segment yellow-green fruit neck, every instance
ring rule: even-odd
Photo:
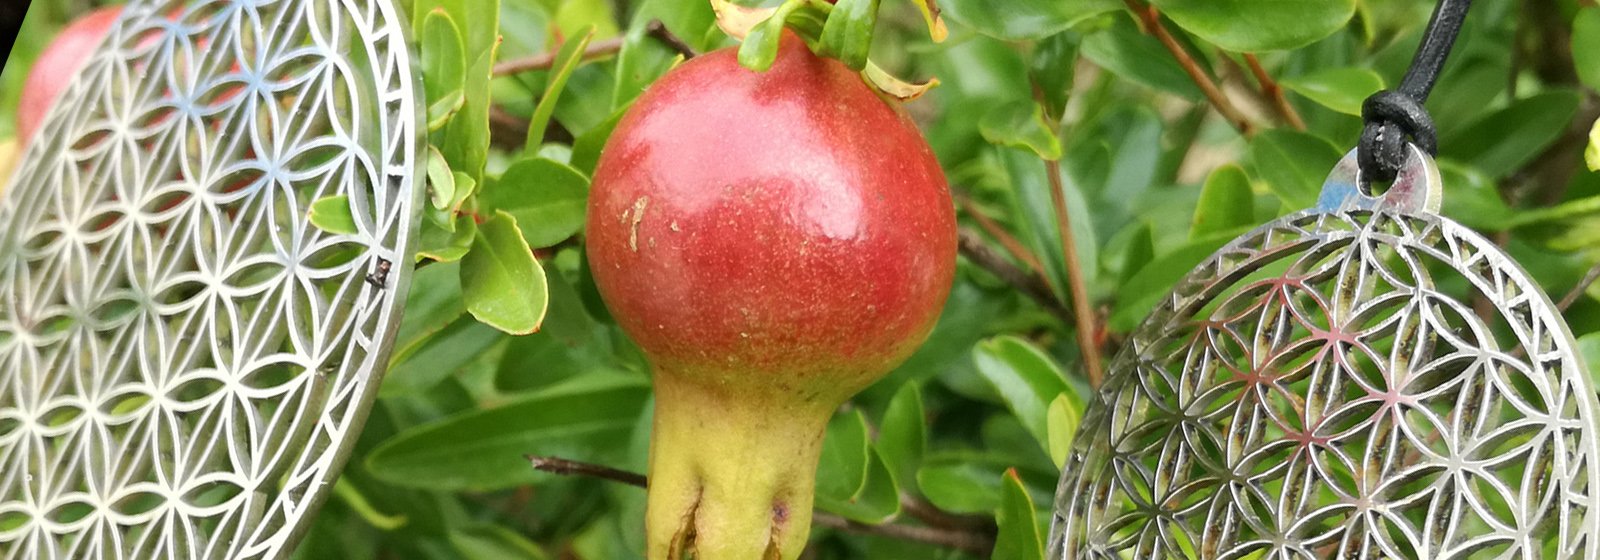
[[[647,527],[649,560],[679,560],[692,551],[696,560],[792,560],[800,555],[808,539],[814,496],[815,473],[828,418],[839,403],[795,403],[760,395],[728,393],[725,387],[692,383],[658,371],[655,377],[657,397],[650,457]]]

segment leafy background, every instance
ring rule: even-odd
[[[941,85],[909,106],[949,174],[961,218],[962,256],[957,282],[932,339],[911,360],[849,403],[831,423],[818,486],[819,519],[809,558],[969,558],[1039,559],[1060,466],[1096,370],[1162,294],[1210,252],[1250,227],[1311,204],[1323,176],[1358,137],[1360,100],[1402,76],[1433,5],[1423,0],[1153,0],[941,0],[950,37],[935,44],[914,2],[886,0],[871,47],[874,62],[907,79],[939,78]],[[431,198],[421,259],[391,370],[357,450],[299,555],[306,558],[475,558],[628,559],[642,555],[643,492],[621,483],[535,472],[523,455],[555,456],[640,472],[645,468],[651,400],[646,362],[610,319],[586,271],[580,238],[589,175],[612,124],[633,99],[684,54],[733,45],[716,27],[707,0],[416,0],[409,4],[429,101]],[[1600,107],[1600,8],[1591,0],[1479,0],[1429,106],[1440,127],[1447,215],[1494,237],[1558,300],[1592,364],[1600,364],[1600,288],[1591,287],[1600,247],[1600,177],[1584,164],[1600,166],[1600,150],[1590,145]],[[0,80],[0,138],[8,137],[23,77],[55,29],[98,4],[91,0],[35,0]],[[313,219],[338,229],[340,200],[324,200]],[[1066,208],[1072,242],[1064,248],[1056,201]]]

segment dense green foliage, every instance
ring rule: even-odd
[[[1189,70],[1151,28],[1141,0],[940,0],[950,36],[936,44],[917,2],[884,0],[871,43],[871,62],[910,82],[937,78],[942,84],[908,105],[942,161],[960,203],[965,255],[944,316],[929,341],[910,361],[850,403],[831,424],[819,476],[818,507],[862,525],[939,526],[947,537],[998,541],[994,558],[1039,559],[1056,478],[1089,389],[1085,342],[1107,359],[1164,292],[1216,248],[1255,225],[1311,204],[1325,174],[1358,137],[1360,100],[1402,76],[1433,4],[1422,0],[1153,0],[1161,27],[1194,65]],[[580,239],[589,175],[615,118],[680,56],[653,22],[697,52],[737,44],[718,29],[708,0],[414,0],[411,11],[429,105],[432,188],[420,260],[392,368],[355,454],[300,554],[304,558],[638,558],[642,549],[643,491],[613,482],[535,472],[523,455],[556,456],[643,472],[647,453],[651,396],[646,362],[610,319],[585,268]],[[1429,107],[1439,125],[1446,215],[1499,239],[1556,300],[1570,292],[1600,255],[1600,177],[1583,163],[1600,167],[1600,127],[1600,8],[1591,0],[1479,0]],[[54,29],[90,7],[82,0],[36,0],[0,83],[0,135],[8,135],[21,78]],[[809,554],[816,558],[969,558],[956,547],[818,524]],[[1592,364],[1600,364],[1600,287],[1579,294],[1566,314]],[[1064,252],[1050,190],[1060,183],[1076,248]],[[1071,310],[1075,277],[1088,297],[1091,331],[1081,338]],[[491,78],[493,64],[549,54],[549,65]],[[1242,120],[1225,118],[1200,84],[1213,83]],[[338,228],[339,200],[324,200],[317,223]],[[863,64],[863,46],[835,42],[834,53]],[[1292,111],[1276,103],[1279,86]]]

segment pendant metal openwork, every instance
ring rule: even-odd
[[[283,557],[303,534],[354,443],[385,368],[408,285],[419,204],[420,90],[402,17],[388,0],[136,0],[58,102],[0,202],[0,558],[246,559]],[[307,221],[311,202],[340,194],[348,198],[357,233],[333,235]]]
[[[1058,488],[1050,558],[1108,558],[1386,558],[1390,559],[1505,558],[1590,559],[1600,555],[1600,474],[1597,469],[1596,397],[1559,312],[1523,270],[1489,240],[1438,214],[1440,176],[1430,157],[1413,147],[1406,170],[1382,198],[1363,195],[1353,152],[1326,183],[1319,206],[1262,226],[1219,251],[1176,287],[1129,340],[1085,416]]]

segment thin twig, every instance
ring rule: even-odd
[[[694,48],[686,42],[674,34],[659,20],[652,20],[647,26],[646,30],[648,34],[657,39],[680,54],[686,59],[694,58],[697,54]]]
[[[1303,119],[1288,100],[1283,89],[1264,68],[1256,56],[1246,53],[1243,57],[1256,79],[1264,95],[1271,100],[1279,114],[1286,123],[1297,130],[1304,131],[1308,129]]]
[[[1067,207],[1059,163],[1045,158],[1044,163],[1051,190],[1051,195],[1068,275],[1068,284],[1077,339],[1091,387],[1098,387],[1103,377],[1103,367],[1097,342],[1095,320],[1089,304],[1086,286],[1078,257],[1075,239]]]
[[[503,61],[495,65],[492,72],[494,76],[503,76],[532,71],[549,69],[555,62],[556,52],[552,51],[536,55]],[[647,25],[646,33],[687,58],[695,57],[695,50],[687,43],[675,35],[663,24],[658,20],[654,20]],[[593,42],[587,46],[581,56],[581,60],[592,60],[617,54],[625,44],[625,36]]]
[[[573,461],[561,458],[526,455],[525,457],[535,470],[566,476],[580,476],[611,481],[642,488],[647,487],[647,479],[645,475],[601,465]]]
[[[1032,299],[1047,311],[1067,323],[1073,323],[1073,315],[1055,294],[1043,277],[1026,272],[1005,258],[984,242],[978,234],[969,230],[961,229],[958,236],[958,244],[959,252],[975,265],[988,271]]]
[[[554,63],[557,52],[553,51],[525,57],[510,59],[495,64],[491,73],[495,76],[503,76],[539,70],[549,70]],[[625,40],[621,37],[591,42],[580,56],[582,60],[591,60],[614,55],[619,52]]]
[[[1561,311],[1565,311],[1573,305],[1596,281],[1600,281],[1600,263],[1598,263],[1590,268],[1582,280],[1569,291],[1559,302],[1558,307]]]
[[[962,550],[986,557],[994,548],[995,531],[965,531],[894,524],[871,525],[852,521],[836,515],[816,510],[813,515],[814,525],[850,532],[918,542]],[[535,470],[566,476],[579,476],[599,479],[641,488],[648,488],[648,479],[645,475],[601,465],[579,462],[555,457],[525,456]]]
[[[1024,264],[1036,275],[1042,278],[1044,273],[1040,259],[1030,250],[995,221],[982,212],[970,198],[962,194],[956,193],[956,199],[961,208],[970,217],[991,237],[1001,244],[1011,256]]]
[[[954,514],[941,509],[922,498],[908,494],[902,494],[900,501],[903,511],[927,525],[938,528],[979,531],[987,533],[993,533],[997,531],[996,521],[992,517],[984,516]]]
[[[1201,90],[1204,95],[1223,117],[1242,134],[1248,136],[1254,134],[1255,126],[1249,120],[1223,93],[1216,84],[1193,57],[1171,34],[1161,22],[1159,11],[1152,7],[1144,5],[1138,0],[1123,0],[1129,9],[1140,19],[1144,31],[1158,39],[1174,57],[1183,69]]]

